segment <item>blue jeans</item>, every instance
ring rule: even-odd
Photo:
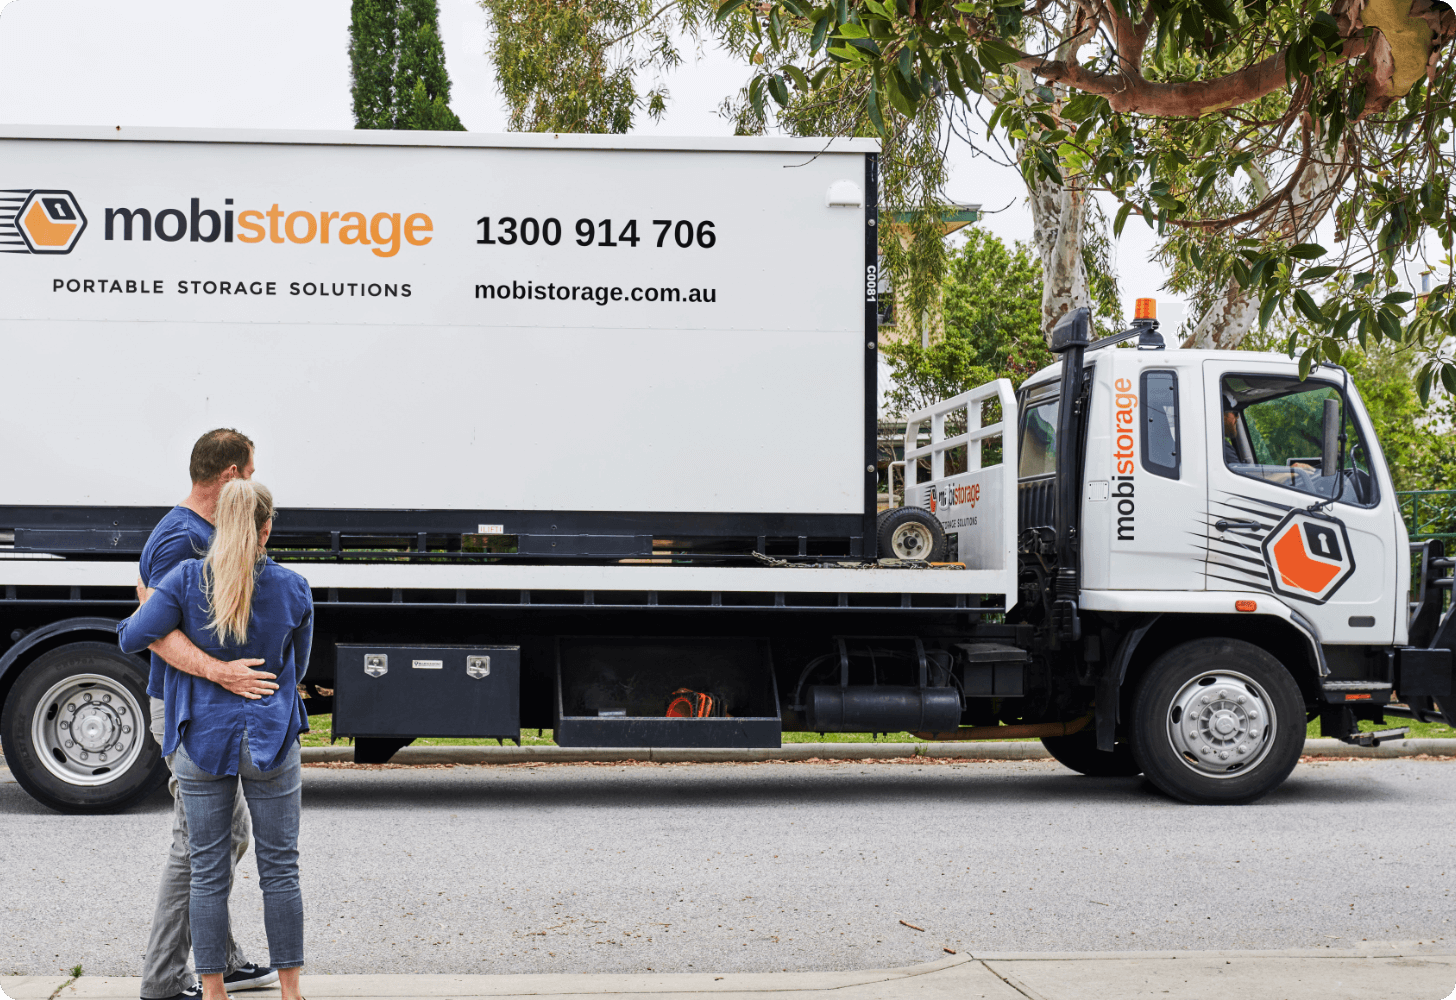
[[[197,974],[222,974],[227,970],[228,900],[231,884],[232,813],[239,780],[251,815],[271,964],[275,969],[303,966],[303,914],[297,851],[301,797],[300,747],[296,742],[277,769],[263,773],[252,764],[245,733],[242,738],[238,775],[214,775],[196,766],[180,743],[172,761],[186,813],[191,860],[190,920]]]

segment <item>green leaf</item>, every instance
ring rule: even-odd
[[[1301,356],[1299,363],[1299,376],[1302,381],[1307,378],[1312,367],[1314,359],[1314,348],[1309,348]]]
[[[882,116],[879,101],[879,91],[882,84],[877,75],[872,77],[867,108],[868,115],[878,134],[883,137],[888,133]]]
[[[1288,256],[1298,259],[1306,260],[1319,258],[1327,252],[1325,248],[1317,244],[1311,243],[1302,243],[1289,248]]]
[[[887,73],[888,82],[886,88],[888,98],[892,107],[906,117],[914,117],[914,106],[909,95],[905,91],[903,78],[896,72],[892,70]]]
[[[1313,323],[1323,327],[1326,319],[1311,295],[1305,289],[1299,289],[1294,292],[1294,302],[1297,310]]]
[[[1201,0],[1200,5],[1203,12],[1211,19],[1232,27],[1238,27],[1238,21],[1232,9],[1225,0]]]
[[[806,93],[811,89],[809,81],[805,74],[797,67],[790,65],[786,65],[782,67],[783,73],[792,80],[800,91]]]
[[[1113,232],[1115,237],[1120,237],[1126,222],[1133,209],[1133,204],[1125,202],[1116,214],[1113,226]],[[1453,323],[1456,323],[1456,314],[1453,314]]]
[[[777,0],[783,7],[791,13],[799,17],[806,19],[810,17],[810,13],[796,0]]]
[[[763,77],[755,77],[749,87],[749,99],[751,107],[759,117],[763,117],[765,114],[762,89],[764,81]]]
[[[1456,397],[1456,365],[1442,363],[1440,371],[1441,384],[1445,387],[1446,391]]]
[[[1071,99],[1064,105],[1061,113],[1063,118],[1073,122],[1082,122],[1097,110],[1102,99],[1099,95],[1087,93],[1081,93]]]
[[[954,59],[947,53],[942,53],[942,63],[944,67],[946,81],[952,92],[965,104],[969,105],[971,102],[962,82]]]
[[[1402,339],[1398,320],[1395,315],[1384,309],[1376,311],[1376,321],[1381,331],[1388,339],[1398,342]]]
[[[768,79],[767,84],[770,94],[780,106],[786,106],[788,102],[788,92],[787,87],[782,76],[777,73]]]
[[[1431,391],[1434,373],[1432,364],[1428,364],[1422,368],[1417,384],[1419,397],[1423,406],[1429,405]]]
[[[810,49],[811,54],[818,51],[823,44],[833,20],[829,9],[826,9],[815,23],[811,34]]]
[[[1414,296],[1408,292],[1400,291],[1385,295],[1381,300],[1383,304],[1398,304],[1411,300]]]
[[[1306,282],[1318,281],[1326,278],[1334,274],[1339,270],[1337,267],[1325,265],[1304,270],[1300,275],[1300,280]]]
[[[1265,297],[1259,312],[1259,321],[1261,330],[1267,330],[1268,323],[1281,298],[1276,294],[1270,294]],[[1292,357],[1293,349],[1293,341],[1296,334],[1292,333],[1289,351]]]
[[[837,33],[838,37],[847,39],[852,38],[868,38],[868,31],[860,25],[852,22],[848,22],[839,26]]]
[[[719,8],[716,14],[716,19],[721,20],[738,8],[743,6],[748,0],[726,0]]]
[[[1336,338],[1343,340],[1347,335],[1350,328],[1359,317],[1359,313],[1353,310],[1344,314],[1336,323],[1333,329],[1332,335]]]
[[[983,62],[989,62],[998,68],[1007,64],[1013,63],[1022,58],[1022,54],[1017,50],[1001,42],[994,40],[983,40],[978,47],[978,53]]]

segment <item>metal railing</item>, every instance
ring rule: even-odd
[[[1410,540],[1441,539],[1448,543],[1448,550],[1454,547],[1451,543],[1456,542],[1456,490],[1421,490],[1397,493],[1399,509],[1408,531]]]

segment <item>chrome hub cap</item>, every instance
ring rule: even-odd
[[[38,703],[32,720],[31,737],[38,757],[51,774],[72,785],[94,786],[108,783],[126,772],[141,752],[147,726],[135,697],[118,681],[95,673],[71,676],[53,686]]]
[[[903,559],[928,559],[932,544],[931,532],[925,525],[912,522],[899,526],[894,532],[891,539],[891,547],[895,557]]]
[[[1252,679],[1233,671],[1210,671],[1189,680],[1174,696],[1168,715],[1168,736],[1171,744],[1186,766],[1198,773],[1214,777],[1229,777],[1246,770],[1260,762],[1271,749],[1277,726],[1267,693]]]

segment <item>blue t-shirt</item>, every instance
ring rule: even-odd
[[[215,532],[213,526],[190,508],[178,505],[167,512],[154,528],[142,552],[139,563],[139,574],[144,586],[153,587],[182,561],[203,557]],[[163,698],[163,679],[167,664],[160,656],[152,652],[147,692],[150,697]]]
[[[259,657],[267,662],[259,669],[275,674],[278,690],[258,700],[246,699],[214,683],[167,666],[164,677],[166,717],[162,754],[171,754],[181,742],[194,764],[214,775],[237,774],[240,741],[246,731],[251,759],[261,771],[278,767],[300,733],[308,730],[308,719],[297,686],[307,667],[312,641],[313,607],[311,592],[303,577],[267,558],[256,579],[247,642],[222,644],[208,626],[209,602],[202,588],[202,560],[186,560],[160,580],[152,597],[117,628],[122,650],[135,653],[179,627],[201,650],[222,660]]]

